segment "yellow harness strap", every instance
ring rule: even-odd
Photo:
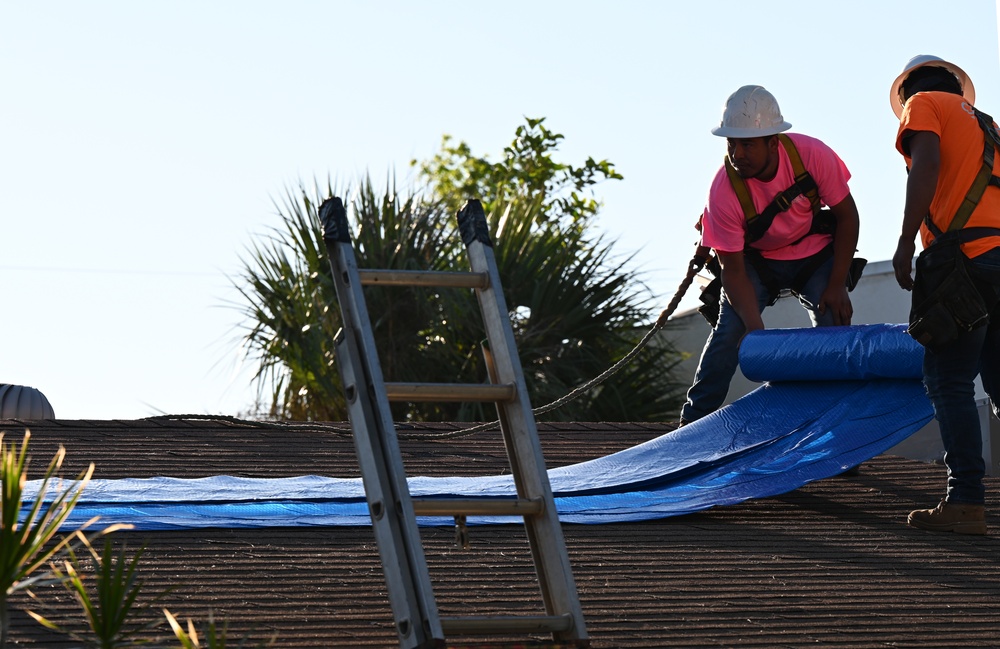
[[[753,223],[759,216],[745,181],[739,174],[726,156],[725,165],[728,177],[743,210],[745,218],[748,224]],[[806,179],[809,175],[805,168],[801,158],[793,141],[786,134],[782,133],[777,136],[789,158],[795,178],[796,185]],[[817,190],[813,188],[803,192],[810,201],[814,213],[819,210],[820,204]],[[775,198],[779,211],[787,210],[794,198],[788,199],[783,191]]]

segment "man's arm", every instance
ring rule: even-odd
[[[746,272],[744,252],[725,253],[717,251],[718,256],[722,270],[722,284],[727,298],[743,322],[748,332],[764,328],[758,304],[756,292]]]
[[[853,195],[849,194],[841,201],[830,208],[836,220],[836,231],[834,237],[834,260],[828,284],[821,297],[817,308],[820,313],[824,313],[829,309],[832,314],[835,325],[850,325],[853,314],[853,308],[846,285],[847,278],[857,245],[859,234],[859,215]]]
[[[915,240],[924,217],[929,214],[931,204],[935,195],[940,168],[940,138],[936,133],[929,131],[917,131],[905,136],[904,145],[908,147],[911,157],[911,163],[906,185],[906,195],[901,233],[893,259],[893,266],[897,282],[904,290],[911,290],[913,286],[912,271],[912,261],[915,251]]]

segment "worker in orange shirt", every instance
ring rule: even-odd
[[[913,291],[909,333],[925,346],[923,378],[941,432],[948,475],[946,496],[935,508],[910,512],[908,524],[933,531],[986,535],[983,477],[985,473],[979,415],[975,397],[975,378],[979,375],[996,413],[1000,388],[1000,179],[998,172],[1000,140],[993,119],[974,107],[975,93],[972,81],[960,67],[934,56],[920,55],[910,60],[891,86],[890,103],[900,121],[895,146],[904,157],[909,170],[901,234],[893,259],[895,276],[901,288]],[[918,230],[924,248],[916,262],[915,279],[911,270]]]

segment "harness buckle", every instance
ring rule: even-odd
[[[781,212],[787,211],[790,207],[794,198],[789,199],[784,192],[777,195],[774,200],[775,205],[779,208],[778,211]]]

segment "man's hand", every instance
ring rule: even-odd
[[[915,251],[915,243],[912,238],[900,237],[892,260],[896,280],[900,287],[908,291],[912,290],[913,286],[912,271],[912,261]]]
[[[831,313],[834,325],[850,326],[853,315],[853,308],[846,285],[848,276],[859,238],[859,217],[857,207],[852,195],[848,194],[841,202],[830,207],[837,223],[834,241],[834,257],[828,284],[816,306],[819,313],[824,315],[828,309]]]
[[[845,285],[841,284],[828,286],[823,293],[816,308],[820,314],[825,314],[827,310],[831,311],[835,325],[841,325],[845,326],[850,325],[853,314],[853,307]]]

